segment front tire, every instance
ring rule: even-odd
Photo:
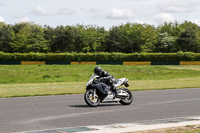
[[[119,101],[122,105],[130,105],[132,103],[133,99],[133,95],[132,94],[130,90],[129,92],[129,90],[124,88],[123,91],[124,91],[128,93],[128,97]]]
[[[85,101],[89,106],[94,107],[98,106],[100,102],[100,99],[96,93],[96,95],[94,99],[93,97],[94,91],[92,90],[87,90],[84,96]]]

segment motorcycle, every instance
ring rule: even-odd
[[[118,88],[118,87],[123,85],[126,87],[127,87],[130,85],[126,82],[128,82],[128,79],[124,78],[117,79],[113,78],[114,77],[108,79],[110,84],[111,85],[109,85],[111,89],[107,91],[107,95],[105,96],[106,95],[102,93],[102,90],[104,90],[103,86],[100,85],[96,86],[95,85],[97,81],[100,77],[98,75],[94,74],[90,77],[90,78],[86,85],[86,91],[84,95],[84,99],[87,104],[92,107],[96,107],[97,106],[101,103],[109,103],[118,102],[122,104],[123,105],[129,105],[131,104],[133,100],[133,96],[131,92],[126,88]]]

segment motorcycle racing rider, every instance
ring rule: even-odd
[[[115,78],[106,71],[102,70],[102,68],[98,66],[94,68],[94,73],[100,77],[96,80],[94,85],[93,86],[94,88],[98,88],[105,97],[107,96],[109,91],[112,87],[113,86],[109,79],[113,78]]]

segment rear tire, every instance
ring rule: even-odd
[[[94,91],[92,90],[87,90],[84,96],[84,99],[87,104],[92,107],[95,107],[99,105],[100,101],[100,99],[96,93],[96,95],[94,99],[93,96]]]
[[[129,96],[128,97],[124,99],[119,101],[122,105],[130,105],[131,104],[133,100],[133,96],[131,92],[132,91],[128,91],[130,90],[124,88],[124,89],[122,90],[127,92]]]

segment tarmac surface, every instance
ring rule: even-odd
[[[66,129],[68,127],[83,127],[86,132],[88,130],[83,126],[102,125],[108,125],[118,123],[145,123],[147,124],[156,122],[159,123],[159,120],[168,120],[176,118],[196,116],[200,116],[200,88],[192,88],[188,89],[159,90],[147,91],[140,91],[132,92],[134,101],[131,105],[127,106],[122,105],[118,103],[112,104],[114,103],[101,104],[97,108],[88,107],[85,103],[82,95],[73,95],[51,96],[24,97],[22,98],[0,98],[0,133],[23,132],[32,132],[38,130],[56,129],[61,128]],[[164,121],[160,121],[161,124]]]

